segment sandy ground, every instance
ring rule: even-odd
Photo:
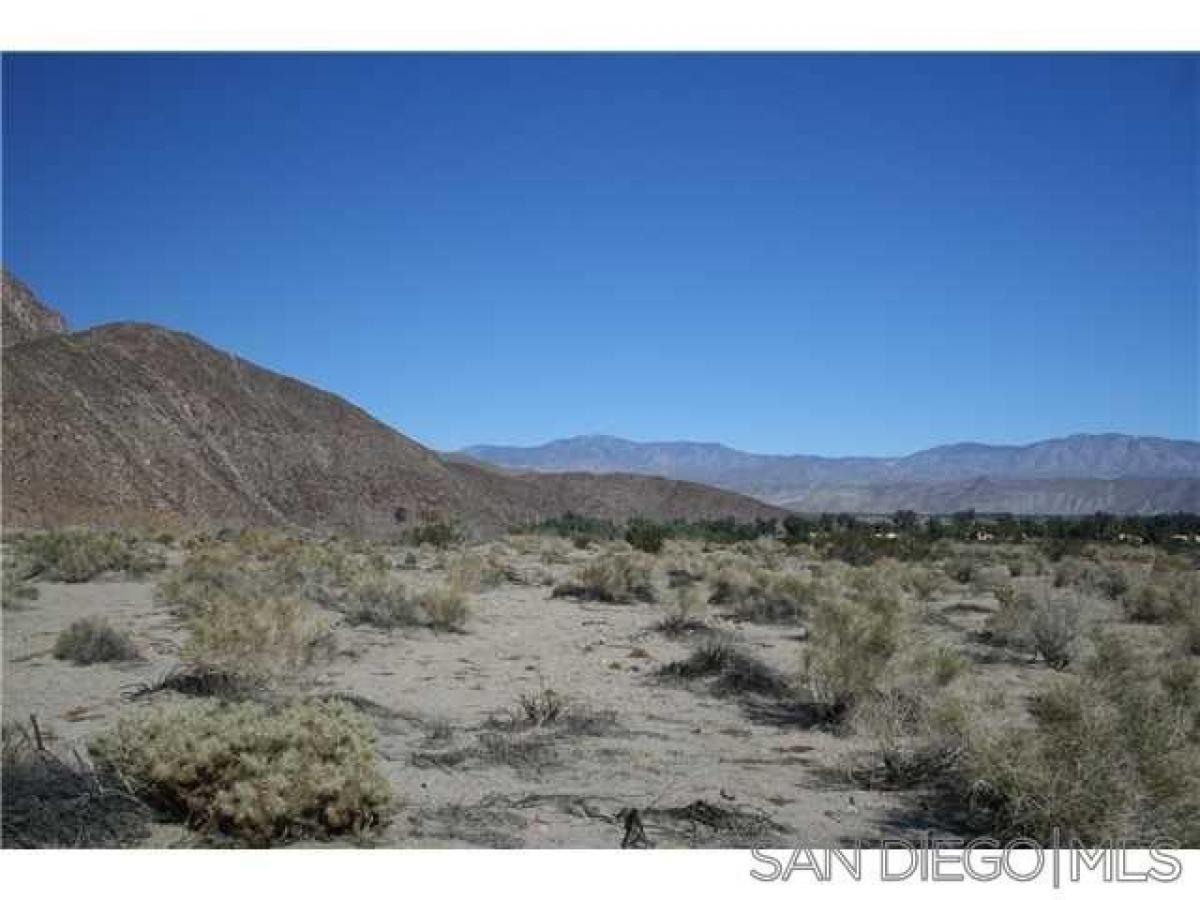
[[[704,684],[664,684],[655,673],[660,664],[685,657],[696,638],[671,639],[652,629],[664,611],[655,605],[607,605],[550,596],[550,586],[506,585],[477,595],[465,633],[439,633],[420,628],[386,631],[364,626],[338,628],[338,653],[314,669],[302,689],[311,694],[342,693],[361,698],[379,726],[379,754],[399,800],[393,822],[371,843],[405,847],[618,847],[625,833],[624,809],[640,809],[647,836],[656,846],[838,846],[854,841],[916,835],[932,827],[918,792],[864,790],[844,772],[859,743],[788,719],[763,699],[714,695]],[[3,714],[7,721],[36,715],[59,749],[84,749],[89,736],[109,726],[129,702],[122,693],[165,674],[176,662],[183,629],[154,599],[155,582],[100,581],[79,585],[41,583],[39,598],[3,615]],[[51,650],[58,631],[85,615],[102,615],[131,634],[146,658],[142,662],[81,667],[54,659]],[[594,714],[594,727],[508,732],[501,723],[521,696],[547,688],[566,696],[572,709]],[[723,623],[746,648],[786,674],[796,669],[801,628]],[[997,686],[1027,690],[1037,677],[1018,662],[994,665]],[[155,831],[151,844],[188,844],[189,838],[178,827]],[[946,626],[965,633],[980,614],[967,611]]]

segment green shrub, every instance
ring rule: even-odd
[[[843,597],[824,597],[817,603],[812,618],[811,633],[804,659],[804,678],[809,691],[817,701],[842,712],[847,712],[876,689],[907,635],[908,615],[901,598],[886,585],[857,584]]]
[[[407,537],[410,542],[416,546],[427,544],[440,549],[445,549],[463,540],[462,534],[452,523],[445,521],[435,521],[416,526],[409,531]]]
[[[79,665],[88,665],[100,662],[127,661],[140,658],[139,652],[129,637],[113,628],[102,617],[77,620],[59,634],[53,652],[56,659],[69,660]]]
[[[667,529],[660,525],[646,520],[637,519],[632,521],[627,528],[624,535],[625,539],[634,549],[655,555],[661,551],[667,534]]]
[[[15,551],[26,559],[25,563],[30,573],[39,575],[47,580],[72,583],[85,582],[106,571],[119,571],[134,576],[142,576],[162,569],[166,562],[157,551],[140,546],[136,540],[114,532],[105,533],[85,530],[61,530],[23,535],[15,544]]]
[[[221,832],[247,844],[265,846],[280,840],[356,831],[380,824],[392,799],[389,784],[376,767],[373,729],[365,718],[346,703],[332,700],[309,700],[272,708],[250,702],[230,703],[205,698],[141,708],[122,716],[113,730],[94,738],[89,749],[102,768],[116,770],[149,803],[175,814],[204,831]]]

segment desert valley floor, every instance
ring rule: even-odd
[[[1022,725],[1031,696],[1064,675],[1032,653],[980,638],[1013,590],[1078,595],[1097,562],[1042,563],[1028,547],[1003,551],[965,546],[925,572],[890,561],[856,569],[768,540],[715,550],[692,542],[670,542],[658,557],[635,552],[621,541],[579,547],[564,539],[523,535],[465,549],[373,547],[369,555],[393,583],[414,594],[453,581],[468,591],[469,614],[452,628],[382,627],[377,614],[352,616],[343,602],[325,604],[322,651],[263,688],[265,697],[339,697],[374,723],[378,764],[394,795],[385,824],[320,844],[422,847],[617,847],[632,837],[658,847],[837,845],[926,834],[966,837],[922,779],[889,780],[879,754],[893,745],[885,727],[830,725],[799,700],[803,655],[813,639],[806,613],[773,614],[757,600],[715,602],[706,577],[733,590],[735,573],[773,572],[800,597],[869,575],[906,598],[922,644],[956,661],[949,675],[999,722]],[[163,582],[189,585],[187,551],[173,547],[155,550],[165,570],[134,576],[109,571],[81,584],[36,579],[36,591],[8,602],[3,621],[3,703],[6,722],[28,723],[32,714],[54,754],[68,760],[133,708],[195,702],[171,690],[142,691],[181,671],[189,637],[187,621],[163,597]],[[81,665],[55,657],[58,637],[75,621],[96,616],[131,638],[139,659]],[[560,588],[623,559],[641,565],[647,591],[634,599]],[[160,815],[133,842],[143,846],[192,846],[221,840]],[[1091,625],[1110,615],[1109,627],[1139,645],[1157,648],[1162,628],[1128,622],[1116,608],[1095,597]],[[284,538],[278,546],[228,551],[250,568],[296,551]],[[716,644],[732,651],[733,663],[693,664]],[[1134,571],[1154,556],[1128,550],[1118,565]],[[226,553],[217,541],[193,554]]]

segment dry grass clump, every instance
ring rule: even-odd
[[[247,844],[260,846],[304,836],[322,836],[371,828],[383,819],[391,799],[390,785],[376,767],[373,729],[368,720],[345,703],[333,700],[305,700],[274,708],[254,703],[227,703],[210,699],[190,699],[135,710],[122,716],[113,730],[93,739],[89,750],[102,767],[119,773],[147,802],[180,816],[202,831],[222,833]]]
[[[223,547],[203,546],[189,553],[180,566],[167,573],[159,582],[156,596],[183,616],[201,609],[218,598],[230,595],[257,595],[263,591],[263,579],[244,562],[233,550]]]
[[[1122,598],[1126,616],[1130,621],[1143,623],[1164,624],[1185,620],[1195,615],[1200,608],[1200,572],[1153,572],[1124,594]]]
[[[677,636],[706,629],[705,616],[707,608],[706,592],[702,584],[694,583],[685,583],[669,589],[666,604],[668,613],[656,624],[656,629],[672,636]]]
[[[467,594],[452,581],[433,588],[421,594],[417,601],[426,618],[426,623],[435,630],[452,631],[461,631],[470,615],[470,605]]]
[[[610,733],[616,725],[616,713],[610,710],[599,710],[550,688],[544,688],[540,691],[523,694],[518,698],[515,711],[504,719],[493,719],[488,722],[493,728],[504,730],[544,729],[553,728],[562,733],[576,736],[587,735],[602,735]]]
[[[738,618],[759,623],[794,623],[800,621],[807,613],[816,599],[816,584],[811,578],[795,574],[777,572],[762,568],[746,561],[719,564],[707,575],[712,588],[710,603],[727,608]]]
[[[599,602],[629,604],[641,602],[654,602],[656,598],[653,582],[653,557],[635,552],[608,552],[576,569],[570,581],[555,588],[551,596],[568,596]]]
[[[383,575],[372,575],[358,580],[347,592],[341,604],[346,621],[353,626],[363,624],[386,629],[422,624],[420,607],[405,584]]]
[[[906,570],[901,577],[900,584],[904,589],[912,593],[915,599],[921,603],[928,603],[934,600],[939,592],[945,588],[946,584],[945,574],[935,569],[919,565],[913,565]]]
[[[38,574],[46,580],[73,583],[86,582],[106,571],[118,571],[137,577],[161,570],[166,563],[158,549],[144,547],[134,538],[114,532],[101,532],[71,529],[23,535],[14,542],[14,549],[22,558],[22,565],[28,578]]]
[[[1023,836],[1046,840],[1057,827],[1065,840],[1073,838],[1093,846],[1115,840],[1144,845],[1156,840],[1173,840],[1183,847],[1200,843],[1200,685],[1195,662],[1175,659],[1158,662],[1146,659],[1112,636],[1105,636],[1083,673],[1063,676],[1034,699],[1032,727],[1013,729],[980,716],[965,732],[959,785],[961,801],[987,813],[990,833],[1001,838]]]
[[[129,636],[116,630],[104,618],[90,617],[75,621],[58,635],[53,651],[55,658],[73,662],[78,665],[89,665],[102,662],[129,661],[139,659],[140,653]]]
[[[268,675],[284,674],[310,663],[327,647],[332,636],[330,625],[310,604],[289,595],[269,594],[256,597],[221,596],[205,604],[186,618],[189,634],[181,653],[185,660],[233,672]]]
[[[269,576],[305,598],[324,606],[336,606],[346,591],[360,579],[385,575],[391,568],[391,564],[383,554],[373,551],[363,554],[351,554],[338,542],[328,541],[323,543],[307,542],[290,544],[271,560]]]

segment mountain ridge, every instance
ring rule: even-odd
[[[605,435],[567,438],[531,447],[475,445],[459,452],[498,465],[530,471],[622,471],[689,479],[746,493],[767,501],[806,511],[882,512],[911,506],[923,512],[947,512],[950,496],[970,506],[999,503],[993,511],[1072,515],[1104,509],[1104,497],[1113,498],[1113,512],[1199,511],[1200,503],[1192,482],[1200,483],[1200,442],[1108,432],[1096,434],[1081,433],[1018,445],[961,442],[937,446],[899,457],[829,457],[807,454],[753,454],[717,443],[678,441],[638,442]],[[1123,481],[1119,489],[1102,489],[1102,482]],[[1055,490],[1049,490],[1048,481],[1060,482]],[[971,482],[984,480],[972,490]]]
[[[550,475],[511,473],[446,457],[400,433],[345,399],[212,346],[191,335],[152,324],[119,322],[70,333],[49,322],[43,327],[16,331],[3,349],[3,523],[5,527],[56,527],[70,525],[206,528],[224,526],[279,525],[397,537],[412,521],[449,518],[477,535],[484,535],[570,511],[613,518],[777,517],[784,511],[746,496],[703,485],[637,475]],[[2,293],[6,328],[12,313],[27,308],[28,289],[4,272]]]

